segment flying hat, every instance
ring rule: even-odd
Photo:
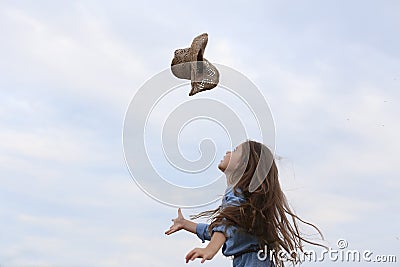
[[[199,92],[212,89],[217,86],[219,79],[219,73],[216,67],[203,57],[204,51],[208,41],[208,33],[204,33],[194,38],[192,42],[191,47],[182,49],[175,50],[171,66],[172,73],[178,78],[191,80],[191,86],[192,88],[189,94],[191,96]]]

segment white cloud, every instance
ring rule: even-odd
[[[132,91],[131,87],[135,84],[134,79],[143,80],[145,72],[141,57],[118,40],[111,32],[106,21],[101,21],[98,17],[94,16],[86,9],[81,9],[75,16],[75,22],[79,27],[71,29],[65,29],[60,25],[47,21],[43,18],[38,18],[23,10],[12,8],[5,8],[2,13],[4,22],[16,31],[11,35],[12,39],[8,38],[3,45],[12,50],[11,54],[5,57],[6,62],[10,62],[11,68],[25,80],[31,82],[40,82],[42,86],[57,87],[59,92],[51,92],[59,94],[65,93],[70,94],[72,89],[76,97],[92,98],[101,100],[115,107],[124,104]]]
[[[4,131],[0,134],[0,138],[2,141],[2,150],[18,154],[23,157],[28,157],[37,159],[48,160],[52,162],[77,163],[103,161],[108,157],[102,153],[96,153],[96,148],[87,141],[92,138],[91,134],[84,131],[80,131],[77,133],[68,132],[63,129],[56,129],[47,128],[27,133],[23,133],[16,131]]]

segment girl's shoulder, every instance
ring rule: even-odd
[[[240,188],[236,188],[232,185],[230,185],[226,188],[225,193],[225,195],[232,194],[237,196],[241,196],[242,197],[243,195],[242,190]]]
[[[246,201],[244,195],[243,197],[242,191],[238,188],[236,189],[232,186],[228,186],[226,190],[222,201],[222,205],[224,206],[229,205],[233,205],[238,206]]]

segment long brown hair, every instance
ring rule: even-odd
[[[327,248],[323,245],[306,239],[300,233],[297,220],[312,227],[316,230],[324,241],[324,238],[321,231],[313,224],[305,221],[301,219],[292,211],[282,190],[278,178],[278,170],[272,152],[264,144],[248,139],[241,144],[242,152],[241,161],[228,180],[234,184],[233,189],[236,194],[242,194],[246,201],[238,206],[229,206],[199,213],[200,214],[190,216],[192,220],[203,216],[211,218],[211,222],[208,229],[210,230],[215,226],[223,224],[227,226],[236,225],[240,230],[256,236],[261,250],[266,246],[273,251],[273,260],[276,266],[285,266],[281,257],[276,254],[282,249],[290,254],[288,259],[294,263],[300,262],[299,250],[306,255],[303,248],[303,242]],[[292,225],[289,220],[287,214],[290,215]]]

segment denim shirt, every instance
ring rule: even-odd
[[[212,233],[217,232],[223,232],[226,228],[226,240],[222,248],[222,252],[224,256],[231,256],[245,250],[255,248],[255,249],[259,248],[257,237],[242,231],[238,231],[237,226],[230,226],[220,225],[214,227],[211,231]],[[249,252],[241,255],[233,259],[233,267],[256,266],[273,266],[269,259],[262,261],[257,257],[257,252]],[[232,205],[237,206],[246,201],[242,195],[240,190],[235,194],[232,185],[226,189],[221,205],[221,208]],[[198,223],[196,227],[196,233],[203,243],[207,240],[211,240],[211,237],[208,231],[209,224],[203,223]]]

